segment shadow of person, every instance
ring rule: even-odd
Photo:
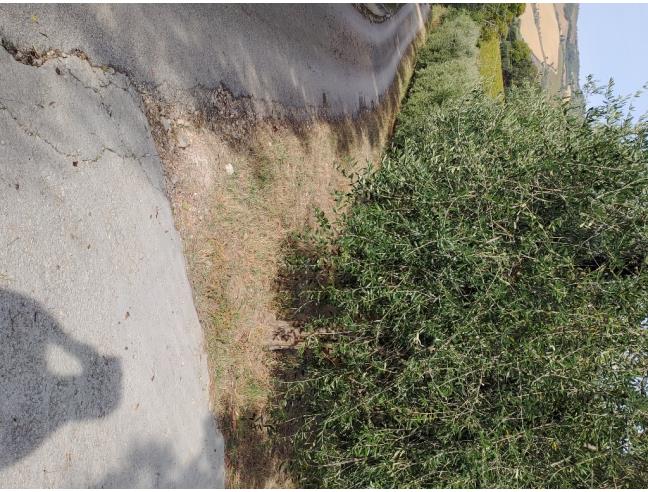
[[[45,439],[61,425],[70,421],[102,418],[116,409],[121,398],[122,369],[119,359],[101,355],[90,346],[74,340],[61,329],[57,322],[38,302],[15,292],[0,289],[0,470],[21,460],[43,443]],[[59,365],[61,359],[74,369],[72,373],[58,374],[52,371],[52,363]]]

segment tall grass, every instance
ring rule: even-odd
[[[585,117],[527,87],[512,89],[506,101],[495,102],[469,84],[436,100],[432,66],[446,63],[444,70],[456,70],[469,56],[432,61],[418,74],[397,129],[395,144],[383,159],[380,169],[360,175],[344,200],[345,208],[332,225],[322,219],[322,227],[309,239],[310,253],[294,256],[290,267],[313,277],[312,288],[302,294],[310,305],[325,307],[308,325],[310,336],[301,356],[301,378],[289,385],[285,404],[302,415],[294,446],[301,452],[294,468],[305,487],[637,487],[648,486],[648,400],[633,381],[648,374],[648,330],[641,324],[648,311],[648,144],[645,125],[633,126],[623,113],[624,101],[609,92],[606,105],[589,111]]]

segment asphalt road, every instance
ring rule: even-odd
[[[429,10],[427,6],[410,4],[402,7],[387,23],[371,24],[351,5],[329,4],[209,5],[205,4],[139,5],[30,5],[0,4],[0,36],[22,47],[34,47],[40,50],[55,48],[68,52],[78,48],[87,53],[95,64],[109,65],[125,71],[138,84],[157,88],[171,100],[186,97],[188,90],[200,87],[213,87],[223,82],[236,95],[252,96],[260,113],[280,111],[284,108],[318,108],[325,100],[331,112],[349,114],[363,104],[370,108],[391,84],[402,54],[422,26]]]
[[[316,108],[325,99],[331,110],[348,114],[378,98],[394,77],[400,55],[421,25],[426,9],[408,5],[385,24],[371,24],[348,5],[6,5],[0,5],[0,38],[20,48],[83,50],[95,64],[116,67],[119,72],[105,71],[76,56],[54,58],[39,67],[21,64],[0,46],[0,487],[223,487],[223,442],[209,408],[209,379],[202,336],[187,276],[181,243],[163,187],[163,172],[142,107],[140,91],[154,86],[171,100],[190,101],[196,87],[214,87],[224,81],[234,92],[252,96],[261,110]]]
[[[140,106],[140,97],[123,75],[107,75],[75,56],[53,60],[38,68],[17,63],[5,50],[0,49],[0,483],[3,487],[211,487],[222,485],[223,445],[209,410],[208,377],[201,332],[185,270],[181,243],[163,187],[162,167]]]

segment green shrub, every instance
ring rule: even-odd
[[[527,87],[512,91],[505,102],[498,103],[477,92],[429,106],[416,119],[418,126],[387,153],[379,170],[360,177],[346,200],[349,207],[332,228],[321,228],[319,253],[293,266],[316,272],[317,286],[310,294],[311,303],[327,305],[326,314],[310,323],[311,338],[303,352],[303,378],[291,384],[285,398],[304,412],[294,443],[300,454],[296,467],[305,487],[648,487],[648,471],[647,400],[631,383],[634,377],[647,375],[648,329],[640,326],[648,311],[648,147],[645,127],[634,127],[622,118],[622,100],[609,96],[607,107],[589,112],[585,119],[565,106],[548,102],[541,93]],[[413,97],[405,105],[421,104]]]
[[[511,44],[510,52],[511,68],[509,72],[505,74],[508,86],[520,85],[527,83],[536,81],[538,76],[538,71],[532,60],[531,50],[523,40],[514,40]]]
[[[395,142],[399,143],[402,135],[408,135],[420,128],[420,120],[426,116],[432,106],[440,104],[447,100],[458,97],[479,86],[480,81],[477,67],[479,28],[467,15],[460,13],[445,20],[439,28],[429,34],[425,47],[420,51],[412,86],[408,94],[408,104],[404,105],[398,117],[396,128]]]
[[[519,21],[515,21],[511,25],[507,38],[501,42],[501,54],[504,83],[506,87],[520,86],[529,83],[534,84],[539,82],[539,72],[532,60],[532,53],[527,43],[523,40],[519,31]]]
[[[420,70],[433,63],[439,63],[458,58],[475,58],[477,51],[477,43],[479,36],[479,27],[467,14],[460,13],[451,16],[446,20],[436,29],[430,32],[424,46],[417,55],[417,69]]]
[[[504,93],[504,82],[502,68],[502,62],[500,50],[500,41],[498,37],[493,37],[489,39],[481,40],[479,48],[479,69],[485,93],[491,97],[496,98]]]

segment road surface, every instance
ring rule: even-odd
[[[311,110],[325,102],[333,112],[348,114],[378,98],[392,81],[401,55],[420,27],[428,9],[409,5],[387,22],[372,25],[348,5],[177,5],[0,5],[0,35],[4,44],[22,49],[84,51],[93,63],[78,55],[56,56],[37,67],[17,62],[8,49],[0,48],[0,481],[2,487],[216,487],[223,486],[223,442],[210,411],[209,378],[201,330],[192,298],[180,241],[164,189],[163,170],[142,108],[141,90],[156,88],[169,101],[192,102],[198,91],[224,83],[237,94],[252,96],[262,112],[284,107]]]
[[[260,113],[292,108],[298,110],[320,107],[325,100],[331,112],[349,114],[362,104],[371,107],[391,84],[402,55],[422,26],[429,10],[427,6],[407,4],[385,23],[372,24],[350,5],[321,4],[313,5],[280,4],[260,5],[182,5],[28,5],[0,4],[0,36],[22,47],[34,47],[39,50],[57,48],[67,52],[79,48],[89,55],[94,64],[112,66],[128,73],[137,84],[156,88],[171,100],[186,97],[188,91],[198,88],[212,88],[222,82],[236,95],[252,96]]]

